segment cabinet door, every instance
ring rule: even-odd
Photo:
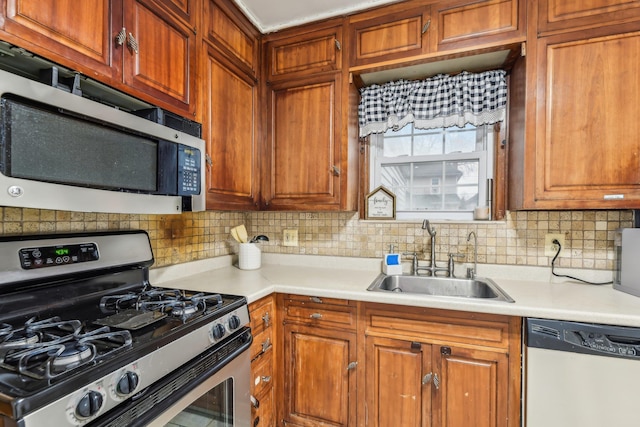
[[[576,30],[596,27],[640,19],[640,0],[592,0],[588,1],[580,0],[540,0],[538,8],[538,30],[540,34],[552,32]]]
[[[170,106],[172,110],[178,110],[184,113],[193,113],[195,109],[194,97],[190,90],[192,81],[195,81],[195,38],[193,32],[183,23],[161,10],[148,0],[124,0],[124,26],[127,36],[126,44],[120,48],[123,59],[123,78],[126,85],[150,96],[154,103]]]
[[[274,80],[280,77],[298,75],[307,75],[320,72],[340,70],[342,66],[342,27],[338,26],[315,31],[298,36],[293,36],[271,41],[267,43],[266,51],[268,78]]]
[[[573,33],[539,39],[537,47],[537,104],[535,126],[535,147],[530,145],[528,153],[535,158],[535,193],[529,200],[534,207],[558,209],[621,208],[635,208],[640,207],[640,124],[638,120],[640,113],[640,82],[637,78],[637,59],[640,54],[640,31],[616,34],[595,33],[588,39],[579,38]]]
[[[267,153],[265,157],[264,204],[267,209],[340,210],[341,194],[341,176],[346,176],[346,172],[342,174],[341,156],[342,144],[341,131],[342,127],[341,110],[341,74],[332,73],[313,78],[274,83],[269,88],[268,107]]]
[[[520,7],[521,0],[484,0],[480,1],[458,0],[437,3],[431,6],[432,22],[433,26],[431,38],[433,51],[443,51],[468,47],[479,47],[483,45],[490,44],[524,41],[525,29],[525,14],[524,5]]]
[[[3,9],[0,13],[5,16],[0,20],[0,29],[8,34],[1,38],[74,69],[78,69],[77,64],[83,66],[83,72],[90,76],[97,74],[113,78],[120,74],[111,64],[111,52],[113,40],[111,36],[111,2],[107,0],[0,0]]]
[[[285,324],[283,329],[284,333],[284,413],[285,422],[301,426],[315,426],[319,425],[342,426],[355,425],[356,391],[356,369],[349,364],[356,361],[355,333],[291,324]]]
[[[378,62],[401,59],[428,53],[431,21],[429,6],[409,8],[395,5],[351,17],[349,28],[352,48],[350,66],[359,66]]]
[[[258,85],[256,79],[246,74],[211,47],[207,47],[207,54],[203,73],[204,83],[203,93],[208,94],[204,98],[206,115],[203,119],[204,136],[211,161],[207,168],[207,209],[227,210],[240,209],[256,209],[258,201],[259,175],[259,162],[257,141],[258,101]]]
[[[508,356],[504,353],[443,346],[434,352],[434,359],[435,371],[440,374],[440,382],[435,389],[433,402],[434,410],[434,427],[506,427],[508,423],[508,398],[507,393],[509,383],[508,374]]]
[[[432,388],[429,382],[433,377],[431,366],[431,345],[377,337],[366,337],[366,362],[365,370],[366,374],[365,403],[367,412],[365,416],[367,426],[376,427],[415,427],[431,425],[431,392]],[[432,377],[424,378],[431,373]]]

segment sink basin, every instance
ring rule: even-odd
[[[473,279],[468,279],[441,277],[406,275],[390,275],[380,274],[367,289],[369,291],[386,292],[390,292],[436,296],[457,297],[487,299],[508,302],[516,302],[490,279],[477,277]]]

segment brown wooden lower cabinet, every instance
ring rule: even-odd
[[[277,303],[282,305],[283,321],[277,333],[281,335],[277,340],[282,356],[278,363],[282,370],[279,379],[283,387],[278,397],[278,426],[439,427],[518,427],[520,422],[520,394],[521,318],[517,317],[369,303],[349,302],[339,305],[337,300],[331,301],[334,305],[303,302],[297,297],[288,299],[280,296]],[[349,312],[353,313],[355,322],[347,321]],[[341,319],[344,327],[337,327],[336,319]]]

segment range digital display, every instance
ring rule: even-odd
[[[25,248],[20,249],[19,254],[20,262],[23,269],[32,269],[94,261],[99,260],[99,253],[96,243],[81,243],[83,244],[65,245],[49,246]]]

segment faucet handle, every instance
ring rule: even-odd
[[[455,253],[449,253],[448,268],[449,277],[455,277],[454,273],[455,265],[454,258],[465,258],[465,254]]]

